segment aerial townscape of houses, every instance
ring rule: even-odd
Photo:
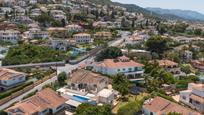
[[[113,115],[204,115],[204,27],[203,23],[197,22],[180,21],[168,19],[163,19],[153,14],[146,14],[144,9],[139,9],[135,6],[112,2],[108,0],[0,0],[0,115]]]

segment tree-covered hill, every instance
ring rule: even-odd
[[[112,2],[111,0],[88,0],[89,2],[97,4],[106,5],[114,5],[123,7],[127,9],[127,11],[132,12],[142,13],[144,16],[151,18],[155,18],[160,19],[161,17],[161,16],[155,13],[153,13],[143,8],[133,4],[124,4],[116,2]]]
[[[97,4],[106,5],[115,5],[123,7],[127,9],[127,11],[132,12],[142,13],[146,18],[161,20],[185,20],[187,20],[181,17],[175,16],[177,15],[167,14],[163,15],[153,12],[141,7],[134,4],[124,4],[116,2],[112,2],[111,0],[88,0],[89,2]]]
[[[5,59],[2,60],[2,64],[4,65],[8,65],[25,64],[32,63],[49,62],[60,61],[64,60],[65,56],[64,57],[63,52],[55,50],[51,48],[44,46],[40,46],[24,44],[22,45],[21,45],[10,48],[5,58]]]

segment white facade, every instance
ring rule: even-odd
[[[66,22],[67,18],[66,20],[66,14],[61,10],[51,10],[51,12],[50,12],[54,19],[56,20],[60,20],[60,22],[63,18]]]
[[[39,38],[43,38],[41,39],[45,38],[48,38],[49,36],[48,37],[48,32],[46,31],[41,31],[40,29],[34,28],[32,29],[30,29],[27,34],[27,37],[30,39]]]
[[[84,34],[78,34],[74,35],[74,38],[76,42],[77,43],[81,44],[86,43],[90,43],[91,41],[91,35],[89,34],[82,33]]]
[[[180,101],[188,105],[190,105],[189,102],[190,100],[191,90],[185,90],[187,91],[182,91],[180,92],[180,96],[179,101]]]
[[[173,37],[172,39],[178,42],[183,43],[187,43],[196,42],[203,41],[204,39],[204,38],[196,37],[187,37],[183,36],[179,36],[177,37]]]
[[[126,40],[126,44],[131,44],[131,45],[144,43],[146,41],[150,38],[150,36],[142,31],[142,32],[135,31],[137,32],[133,32],[135,33],[127,39]]]
[[[37,4],[37,0],[29,0],[29,3],[33,5],[36,4]]]
[[[144,72],[143,67],[143,65],[141,64],[128,59],[122,60],[124,59],[107,59],[102,62],[98,62],[97,64],[97,62],[90,66],[93,66],[93,70],[97,72],[99,72],[103,74],[110,75],[116,75],[121,73],[122,74],[126,75],[128,79],[132,81],[139,80],[143,80],[143,76],[142,78]]]
[[[134,74],[143,74],[143,68],[141,67],[117,67],[113,68],[101,67],[96,67],[95,65],[94,69],[96,72],[100,72],[104,74],[112,75],[116,75],[117,74],[122,73],[126,75],[132,74],[136,73]]]
[[[26,74],[24,73],[18,72],[14,70],[2,68],[0,68],[0,91],[3,91],[7,89],[11,88],[20,84],[26,81]]]
[[[15,77],[14,75],[12,79],[4,80],[0,80],[0,84],[6,86],[10,86],[24,82],[26,80],[26,76],[24,75],[20,76],[22,77]]]
[[[99,91],[97,95],[98,99],[98,102],[101,103],[112,104],[114,99],[114,95],[113,90],[108,89],[104,89],[100,91],[100,93]]]
[[[66,27],[69,32],[71,31],[72,32],[81,32],[83,30],[81,26],[77,25],[73,25],[75,24],[71,25],[67,25]]]
[[[204,85],[202,84],[189,83],[188,86],[188,90],[180,91],[180,97],[179,101],[191,107],[192,108],[197,110],[201,112],[202,113],[204,113],[204,87],[203,87]]]
[[[143,107],[143,109],[142,109],[144,113],[144,115],[159,115],[155,113],[150,111],[147,109]]]
[[[14,6],[14,11],[16,14],[16,15],[20,16],[24,16],[26,11],[25,9],[19,6]]]
[[[52,112],[52,114],[54,114],[61,110],[65,107],[65,104],[63,104],[55,108],[51,108]]]
[[[149,99],[144,101],[142,109],[143,110],[143,114],[146,115],[166,115],[171,112],[181,113],[179,114],[184,115],[202,115],[199,112],[192,110],[187,107],[180,105],[171,101],[158,96],[157,96],[153,98],[151,98]]]
[[[52,39],[51,42],[52,48],[66,51],[69,45],[68,41],[67,40],[59,39]]]
[[[193,53],[190,51],[186,50],[184,53],[184,57],[188,60],[191,60],[193,56]]]
[[[62,4],[71,4],[71,1],[69,0],[62,0]]]
[[[37,17],[41,15],[41,10],[38,8],[34,8],[36,9],[32,9],[31,12],[30,16],[34,18],[35,17]]]
[[[0,32],[0,40],[6,41],[14,43],[18,43],[17,42],[20,37],[20,32],[15,30],[4,30],[6,31],[2,30]]]
[[[5,12],[9,13],[13,11],[13,9],[9,7],[2,7],[0,8],[3,13],[7,13]]]

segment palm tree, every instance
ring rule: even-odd
[[[113,77],[113,88],[118,91],[123,95],[121,96],[126,96],[124,95],[128,94],[130,85],[130,83],[126,76],[123,75],[123,74],[119,74]]]

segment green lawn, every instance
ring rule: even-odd
[[[118,104],[112,109],[112,113],[116,114],[120,107],[124,106],[125,105],[129,102],[134,102],[137,98],[137,100],[141,100],[145,97],[149,95],[148,93],[142,93],[139,95],[134,95],[130,94],[126,97],[128,97],[128,101],[124,101],[120,100]]]

